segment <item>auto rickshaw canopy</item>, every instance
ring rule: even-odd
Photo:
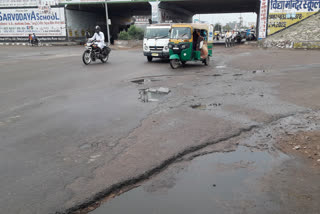
[[[172,28],[176,28],[185,27],[191,28],[191,32],[194,32],[194,30],[204,30],[208,32],[208,36],[207,38],[209,43],[213,43],[213,34],[214,26],[212,24],[200,23],[180,23],[178,24],[172,24]]]

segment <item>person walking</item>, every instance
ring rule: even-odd
[[[225,38],[226,42],[225,40],[226,45],[226,49],[227,48],[231,46],[231,38],[232,36],[230,31],[228,30],[226,34],[226,40]]]
[[[33,34],[29,34],[28,39],[30,45],[32,45],[33,44],[32,35]]]
[[[32,36],[32,42],[33,40],[32,45],[37,45],[38,46],[39,41],[36,35],[35,34],[34,32]]]

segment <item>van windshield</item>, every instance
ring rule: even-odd
[[[171,35],[171,39],[191,39],[191,29],[187,27],[176,27],[178,28],[173,28],[172,31]]]
[[[160,38],[169,38],[170,33],[169,30],[171,29],[167,28],[147,28],[146,32],[145,33],[145,38],[149,39]]]

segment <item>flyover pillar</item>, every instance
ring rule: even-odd
[[[159,7],[159,2],[158,0],[156,1],[149,1],[149,2],[151,5],[151,17],[152,23],[160,23],[160,16],[159,12],[160,14]]]

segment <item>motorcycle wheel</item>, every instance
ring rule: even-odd
[[[102,64],[103,63],[106,63],[108,61],[109,55],[106,56],[101,59]]]
[[[180,61],[176,59],[172,59],[174,60],[170,60],[170,65],[172,69],[177,69],[180,65]]]
[[[83,57],[82,58],[85,65],[89,65],[91,63],[92,59],[91,58],[91,54],[89,50],[87,50],[83,53]]]

